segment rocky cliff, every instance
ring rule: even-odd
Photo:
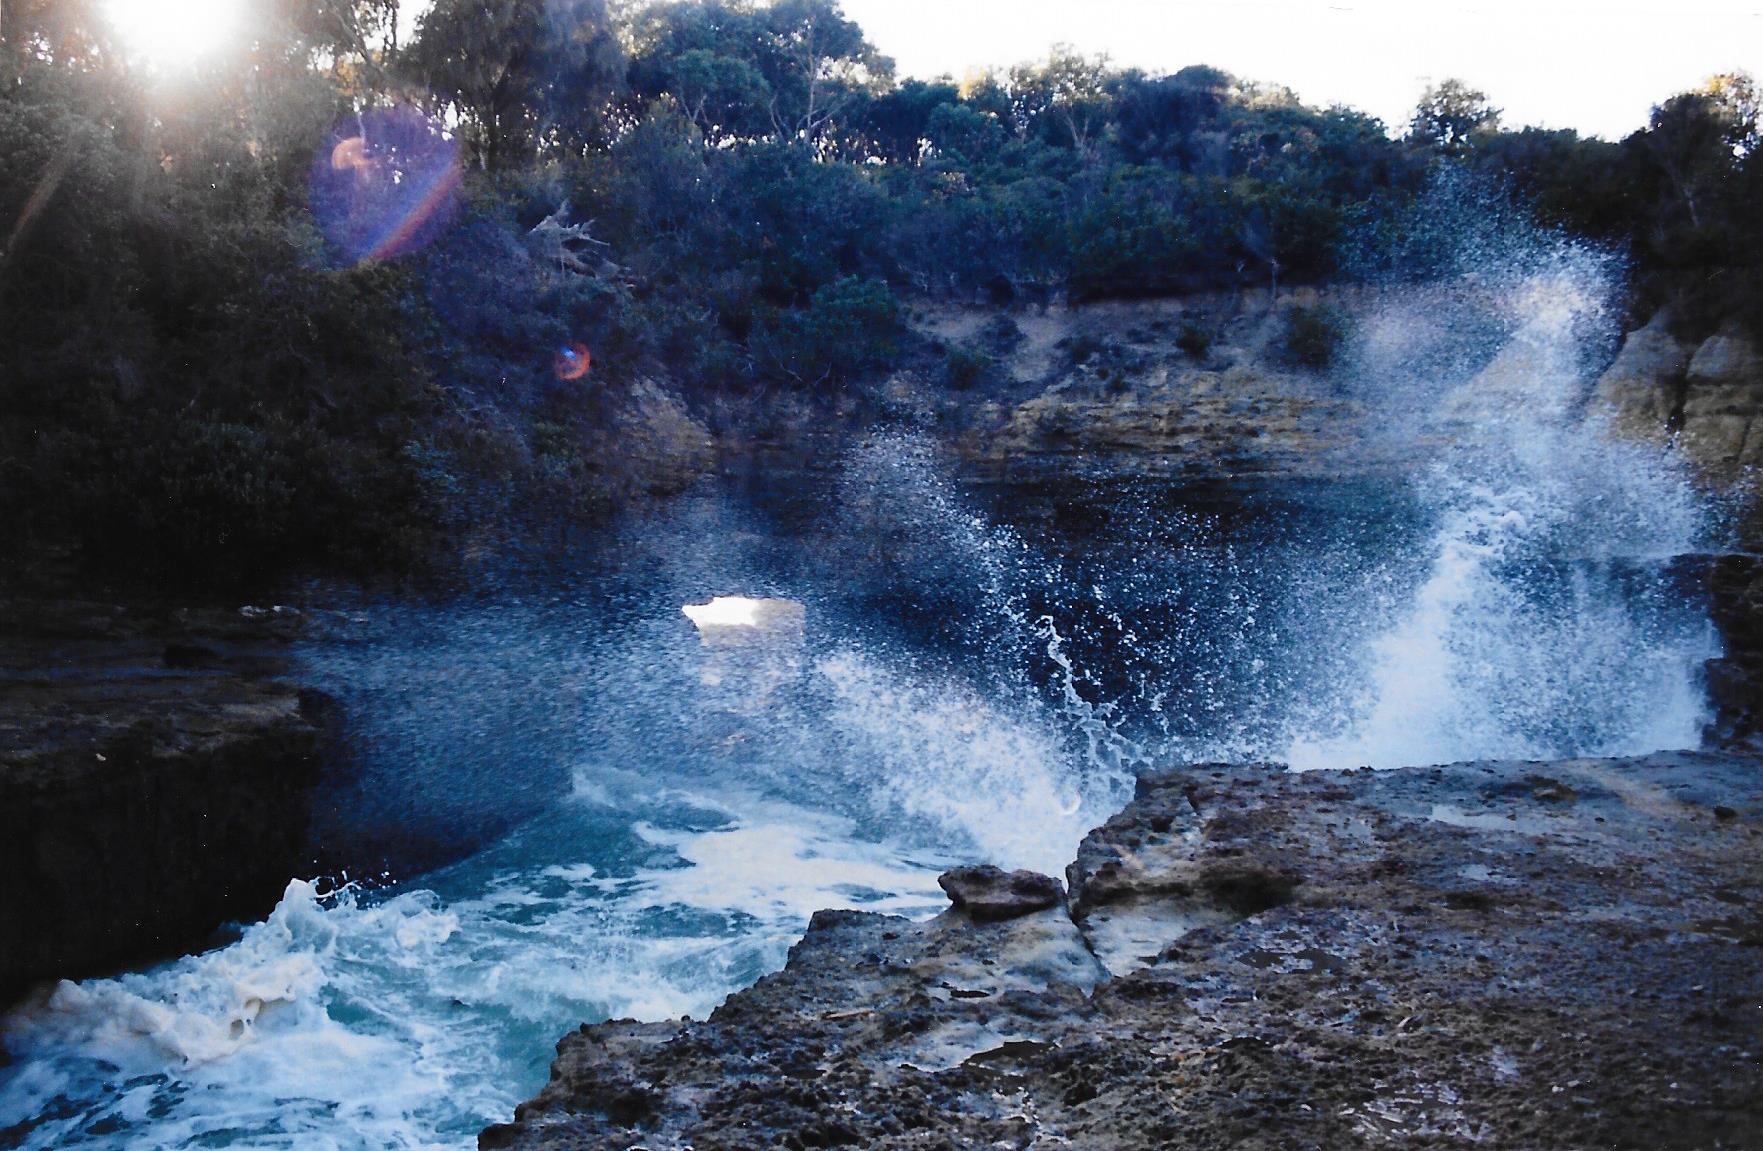
[[[0,833],[0,1001],[35,980],[88,975],[196,949],[224,922],[257,918],[273,906],[288,878],[304,866],[306,818],[331,716],[325,699],[274,678],[277,648],[291,621],[273,614],[143,613],[107,605],[61,601],[0,604]]]
[[[950,431],[957,451],[978,467],[1005,470],[1050,463],[1066,468],[1102,460],[1112,469],[1172,475],[1337,475],[1404,465],[1415,447],[1378,434],[1407,401],[1439,408],[1421,414],[1448,428],[1454,415],[1485,419],[1486,411],[1451,412],[1453,402],[1535,403],[1540,351],[1516,340],[1483,365],[1470,354],[1484,343],[1473,333],[1458,333],[1455,353],[1433,346],[1453,324],[1437,314],[1497,312],[1470,287],[1379,291],[1338,287],[1289,291],[1274,301],[1264,292],[1114,302],[1040,310],[926,307],[914,321],[922,336],[964,358],[977,380],[967,391],[947,380],[903,373],[891,382],[894,402]],[[1618,355],[1597,380],[1590,407],[1621,435],[1661,442],[1672,439],[1710,482],[1729,487],[1763,462],[1763,352],[1739,324],[1730,323],[1702,339],[1686,338],[1662,312],[1623,339]],[[1292,359],[1289,324],[1302,315],[1330,315],[1348,338],[1342,349],[1377,360],[1395,339],[1419,375],[1413,394],[1394,397],[1341,384],[1321,367]],[[1437,392],[1440,381],[1474,375],[1477,385],[1463,393]],[[1339,367],[1350,375],[1369,370],[1356,361]]]
[[[1662,313],[1626,337],[1617,357],[1599,379],[1592,397],[1592,411],[1607,418],[1614,434],[1655,442],[1673,440],[1711,488],[1721,493],[1734,515],[1735,551],[1715,558],[1705,585],[1726,653],[1708,666],[1708,689],[1717,716],[1710,736],[1723,742],[1754,741],[1763,735],[1758,699],[1763,699],[1763,535],[1763,499],[1758,499],[1758,470],[1763,467],[1763,352],[1737,324],[1728,324],[1706,339],[1688,342],[1674,334],[1669,315]]]
[[[857,912],[820,912],[782,971],[733,996],[705,1021],[587,1025],[561,1040],[550,1083],[507,1124],[483,1132],[484,1148],[1210,1147],[1751,1148],[1763,1146],[1763,766],[1755,758],[1671,753],[1626,761],[1469,764],[1411,771],[1290,774],[1271,767],[1195,766],[1143,779],[1130,806],[1086,838],[1067,872],[1067,900],[1051,879],[971,869],[945,878],[957,906],[927,923]]]
[[[1610,413],[1615,427],[1624,434],[1659,440],[1675,435],[1686,455],[1711,478],[1727,482],[1739,477],[1743,469],[1763,466],[1763,353],[1738,325],[1730,323],[1702,341],[1684,341],[1672,332],[1670,317],[1662,312],[1645,326],[1629,334],[1614,362],[1599,378],[1593,402]]]
[[[971,386],[904,373],[893,380],[893,400],[921,418],[935,417],[959,455],[981,473],[1019,474],[1026,469],[1105,467],[1109,472],[1214,478],[1264,474],[1297,475],[1335,474],[1347,462],[1360,471],[1368,462],[1341,449],[1363,446],[1364,406],[1338,394],[1320,374],[1286,361],[1279,348],[1289,310],[1317,307],[1318,292],[1305,288],[1272,302],[1264,291],[1016,310],[925,307],[914,324],[931,343],[948,348],[977,374]],[[1343,288],[1329,300],[1351,295]]]

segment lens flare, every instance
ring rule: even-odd
[[[554,357],[553,368],[556,378],[561,381],[574,381],[583,379],[588,375],[591,365],[591,357],[587,348],[581,343],[572,343],[559,349]]]
[[[435,239],[450,222],[462,176],[455,142],[438,121],[411,107],[376,110],[349,119],[314,163],[311,177],[312,207],[325,236],[353,262],[386,261],[419,249]]]
[[[365,138],[359,135],[340,140],[333,149],[331,155],[331,169],[336,172],[352,172],[356,173],[371,172],[373,165],[367,154],[367,144]]]

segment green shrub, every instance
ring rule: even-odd
[[[1293,307],[1286,311],[1282,350],[1289,361],[1304,367],[1319,370],[1330,367],[1344,337],[1344,324],[1338,313],[1328,307]]]
[[[977,337],[981,344],[995,354],[1004,354],[1013,350],[1022,343],[1025,337],[1017,323],[1008,314],[998,313],[991,318],[978,330]]]
[[[1063,341],[1072,364],[1083,365],[1106,348],[1105,342],[1097,337],[1087,333],[1082,333]]]
[[[884,282],[844,276],[817,289],[806,309],[772,310],[761,318],[749,340],[761,372],[808,387],[845,382],[862,371],[886,365],[899,353],[900,311],[891,290]]]
[[[985,352],[969,347],[957,346],[949,349],[945,361],[945,379],[948,386],[955,390],[966,390],[982,379],[992,369],[994,361]]]
[[[1184,322],[1175,340],[1177,347],[1193,359],[1203,359],[1211,349],[1214,340],[1213,331],[1192,319]]]

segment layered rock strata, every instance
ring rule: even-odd
[[[1593,395],[1595,405],[1610,413],[1614,427],[1623,434],[1656,441],[1675,435],[1683,451],[1703,472],[1719,480],[1731,480],[1744,469],[1763,465],[1763,353],[1737,324],[1729,324],[1701,342],[1684,342],[1674,335],[1663,312],[1644,327],[1629,334],[1615,360],[1599,379]]]

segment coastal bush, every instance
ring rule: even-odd
[[[844,276],[817,289],[805,310],[769,309],[758,321],[750,342],[760,363],[760,371],[777,379],[812,390],[845,384],[861,371],[889,364],[899,351],[901,331],[898,305],[886,283]]]
[[[641,377],[675,380],[696,413],[763,411],[766,391],[833,392],[897,365],[911,346],[900,304],[984,300],[1012,309],[1213,289],[1449,273],[1404,208],[1444,172],[1514,212],[1628,252],[1636,319],[1666,305],[1697,333],[1737,318],[1763,332],[1763,165],[1754,82],[1736,73],[1661,100],[1644,127],[1618,142],[1502,125],[1487,98],[1455,81],[1432,88],[1401,139],[1361,112],[1307,106],[1289,91],[1200,66],[1155,76],[1064,51],[960,83],[904,81],[833,0],[782,3],[443,0],[405,37],[367,0],[328,0],[322,5],[266,5],[253,51],[210,60],[203,81],[169,102],[81,5],[7,5],[0,42],[0,514],[17,570],[77,561],[108,577],[160,571],[191,579],[269,578],[298,569],[402,573],[455,550],[492,520],[598,516],[622,478],[591,447],[613,437],[621,386]],[[333,139],[392,108],[394,121],[458,143],[458,188],[444,221],[397,253],[351,254],[314,210],[351,200],[356,176],[334,166]],[[942,360],[944,386],[971,387],[1023,337],[1003,314]],[[1340,316],[1292,308],[1275,347],[1295,364],[1323,369],[1338,355]],[[1065,351],[1112,387],[1141,368],[1081,335]],[[591,374],[558,380],[555,355],[578,344],[592,352]],[[1194,321],[1175,342],[1203,359],[1216,332]]]
[[[1071,363],[1075,366],[1085,365],[1108,347],[1105,340],[1087,332],[1082,332],[1060,341]]]
[[[962,391],[967,390],[982,379],[992,369],[994,362],[991,356],[976,348],[957,346],[947,350],[944,367],[944,380],[951,389]]]
[[[1192,320],[1185,320],[1182,325],[1175,339],[1176,346],[1193,359],[1200,360],[1208,354],[1214,341],[1214,335],[1211,329],[1202,323]]]
[[[998,313],[987,319],[976,334],[979,343],[994,354],[1003,355],[1015,350],[1026,337],[1017,323],[1008,313]]]
[[[1331,365],[1344,337],[1344,323],[1338,312],[1326,307],[1293,306],[1285,311],[1281,350],[1290,362],[1309,369],[1322,370]]]

